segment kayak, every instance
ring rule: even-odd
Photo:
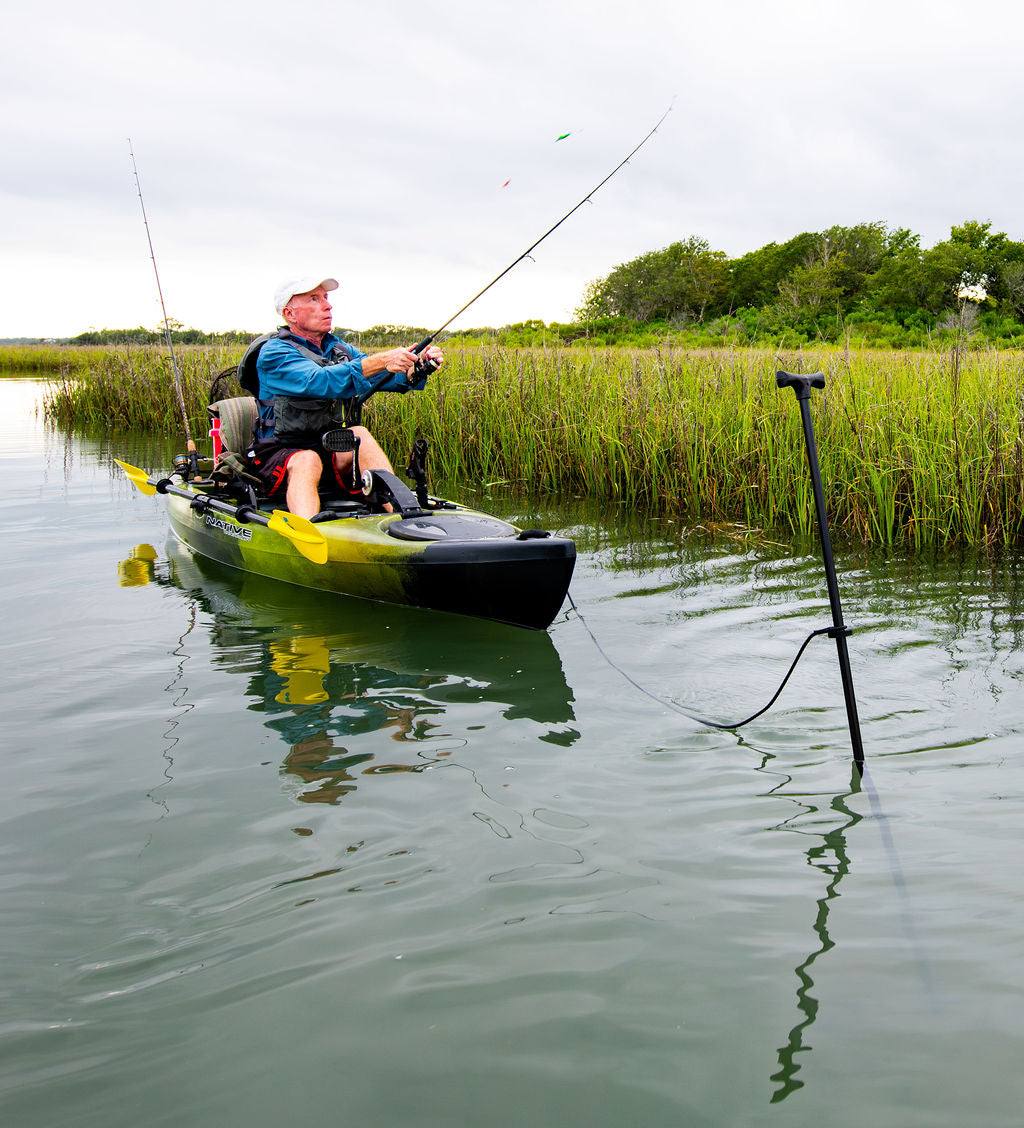
[[[294,585],[368,599],[477,617],[541,631],[551,624],[565,600],[577,556],[573,541],[542,530],[521,528],[492,515],[442,499],[417,497],[391,474],[371,470],[367,498],[328,500],[314,522],[276,508],[272,501],[251,496],[246,503],[224,493],[213,481],[177,474],[161,479],[120,462],[128,477],[145,493],[165,493],[173,533],[190,551],[227,566]],[[394,511],[382,513],[383,498]]]

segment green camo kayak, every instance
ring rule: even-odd
[[[339,501],[313,523],[273,508],[269,501],[241,505],[218,494],[205,483],[172,478],[156,479],[122,462],[126,475],[143,491],[165,493],[174,534],[193,552],[232,567],[299,586],[381,601],[469,615],[535,629],[548,628],[565,600],[576,557],[574,542],[541,530],[525,530],[484,512],[432,498],[426,509],[413,504],[396,505],[397,512],[372,512],[372,506],[355,501]],[[412,497],[390,475],[386,475],[400,502]]]

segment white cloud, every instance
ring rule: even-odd
[[[1000,0],[971,15],[957,3],[865,0],[856,7],[820,0],[633,3],[519,0],[331,4],[301,10],[265,1],[184,0],[170,8],[58,0],[37,11],[24,6],[11,14],[0,51],[0,145],[0,336],[75,333],[92,325],[156,324],[159,313],[125,139],[133,138],[169,311],[183,322],[208,327],[263,327],[273,320],[270,296],[277,278],[307,264],[335,272],[345,281],[338,321],[357,327],[383,321],[439,324],[567,210],[637,142],[676,95],[675,108],[656,138],[612,182],[464,317],[462,325],[568,317],[586,282],[639,253],[697,233],[732,256],[807,229],[877,219],[914,228],[929,245],[966,218],[988,219],[1014,237],[1023,237],[1021,175],[1011,143],[1022,107],[1016,51],[1022,20],[1019,8]]]

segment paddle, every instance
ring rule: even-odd
[[[309,520],[291,512],[282,510],[274,510],[267,522],[267,528],[290,540],[304,557],[317,564],[325,564],[328,557],[328,551],[326,539],[320,530]]]
[[[140,492],[147,496],[155,495],[157,491],[155,485],[149,481],[149,476],[143,470],[125,463],[115,458],[114,460],[122,469],[130,481],[138,488]]]
[[[191,500],[202,499],[202,506],[228,515],[243,523],[249,522],[259,524],[289,540],[304,557],[314,563],[322,565],[326,563],[328,555],[327,541],[322,532],[310,521],[296,514],[281,510],[274,510],[269,517],[248,505],[234,505],[216,498],[177,486],[164,479],[157,486],[143,470],[115,459],[130,481],[146,496],[166,492]]]

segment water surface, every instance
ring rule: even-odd
[[[571,531],[581,548],[572,596],[609,657],[668,705],[641,694],[604,660],[571,609],[545,634],[304,592],[204,564],[170,543],[161,498],[144,498],[110,469],[112,453],[147,467],[170,452],[166,444],[129,436],[70,437],[45,429],[35,413],[37,384],[0,382],[4,749],[0,757],[0,1114],[16,1126],[368,1124],[439,1125],[1019,1125],[1024,1098],[1024,893],[1020,561],[1010,556],[837,553],[869,773],[863,786],[854,775],[833,644],[815,641],[775,708],[737,736],[694,723],[668,706],[731,720],[768,699],[804,635],[829,621],[815,548],[737,529],[697,530],[555,504],[472,494],[502,515]]]

